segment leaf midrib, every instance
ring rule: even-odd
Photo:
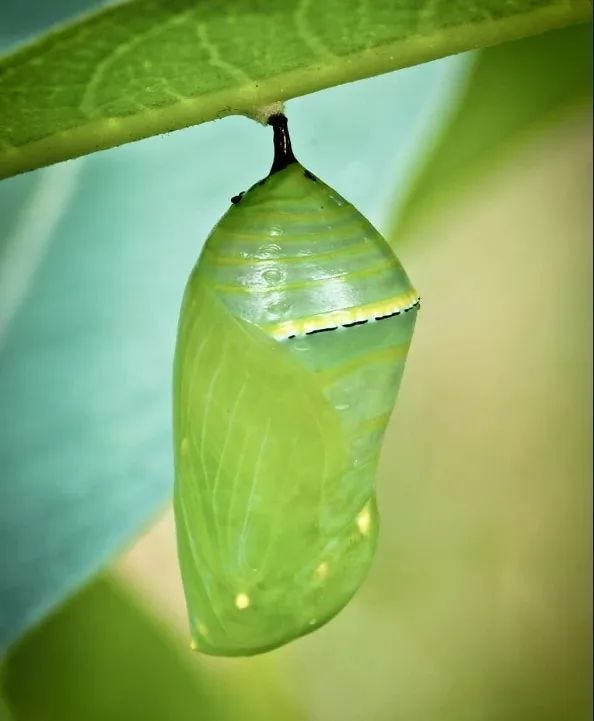
[[[202,94],[155,108],[119,117],[102,117],[19,146],[7,146],[0,157],[0,178],[137,140],[231,115],[256,116],[259,108],[281,100],[286,100],[330,87],[422,63],[446,56],[560,28],[569,24],[589,21],[591,13],[589,2],[578,1],[565,7],[553,6],[478,24],[464,24],[442,30],[434,34],[396,40],[345,56],[327,55],[324,60],[258,81],[228,87],[218,92]],[[33,45],[16,52],[13,58],[22,53],[30,53]]]

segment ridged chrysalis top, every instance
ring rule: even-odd
[[[419,299],[400,263],[384,239],[350,203],[294,160],[284,115],[269,119],[274,131],[275,156],[270,175],[239,196],[212,231],[189,280],[181,309],[174,369],[175,508],[178,550],[194,648],[205,653],[230,656],[255,654],[277,647],[326,623],[348,602],[365,578],[373,557],[379,527],[373,481],[384,431],[393,408],[415,322]]]

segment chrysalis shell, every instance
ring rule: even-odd
[[[379,527],[373,482],[382,438],[395,401],[420,301],[405,272],[385,240],[351,204],[297,163],[292,153],[284,115],[271,117],[275,138],[275,158],[270,175],[237,198],[213,230],[190,277],[183,299],[175,358],[174,385],[175,508],[179,557],[194,647],[205,653],[230,656],[255,654],[277,647],[326,623],[348,602],[365,578],[373,557]]]

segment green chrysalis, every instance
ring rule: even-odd
[[[254,654],[275,648],[326,623],[348,602],[365,578],[374,554],[378,530],[374,477],[384,431],[394,404],[414,326],[419,299],[399,261],[383,238],[353,206],[295,161],[284,115],[275,115],[268,121],[274,130],[275,157],[269,176],[238,197],[211,233],[188,282],[181,310],[174,369],[175,508],[179,557],[194,647],[205,653],[230,656]]]

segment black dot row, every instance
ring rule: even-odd
[[[420,297],[414,303],[407,307],[393,312],[391,313],[367,319],[318,329],[306,332],[305,335],[311,335],[323,332],[336,330],[341,327],[344,328],[350,328],[356,326],[363,325],[374,320],[379,321],[394,317],[410,311],[416,308],[420,307]],[[296,333],[287,337],[289,340],[297,337]]]

